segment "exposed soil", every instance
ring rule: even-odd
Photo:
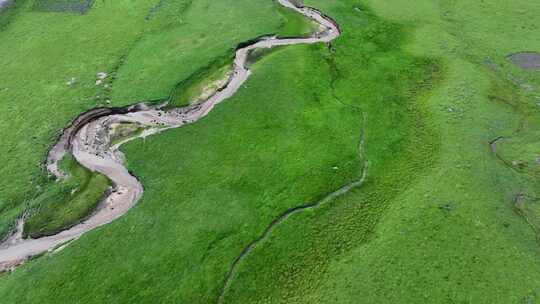
[[[523,69],[528,70],[540,70],[540,53],[536,52],[519,52],[521,53],[517,53],[509,55],[508,58],[511,62]]]
[[[143,192],[143,185],[124,167],[122,154],[119,150],[120,146],[128,141],[162,132],[168,129],[177,128],[189,123],[193,123],[205,116],[218,104],[234,95],[252,73],[247,66],[248,55],[253,49],[299,44],[327,43],[340,36],[340,30],[333,20],[313,8],[296,6],[288,0],[277,0],[281,5],[298,12],[321,25],[319,31],[309,37],[280,39],[274,36],[261,38],[236,50],[233,68],[224,78],[216,82],[216,89],[213,93],[203,92],[205,98],[197,98],[198,103],[182,108],[164,110],[166,104],[151,106],[141,103],[126,108],[100,108],[91,110],[80,115],[64,131],[57,142],[50,150],[46,164],[50,173],[60,178],[67,176],[58,169],[58,163],[66,153],[71,153],[80,164],[90,170],[107,176],[114,183],[114,190],[100,205],[93,215],[78,225],[54,235],[36,239],[21,239],[24,217],[19,221],[17,229],[11,237],[0,245],[0,271],[9,270],[31,257],[53,249],[72,240],[79,238],[82,234],[113,221],[124,214],[137,203]],[[116,144],[118,125],[127,123],[138,125],[140,131]],[[282,218],[275,221],[274,226],[287,218],[296,210],[317,207],[321,202],[292,210]],[[328,199],[342,194],[356,185],[359,181],[343,188],[330,195]]]

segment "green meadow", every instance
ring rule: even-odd
[[[282,15],[271,1],[238,1],[230,8],[226,2],[202,1],[96,1],[86,14],[67,12],[47,11],[42,8],[64,3],[68,5],[77,1],[52,0],[42,1],[18,0],[7,10],[0,14],[0,57],[7,59],[0,62],[0,69],[4,72],[0,76],[0,111],[6,114],[0,122],[0,158],[4,164],[0,171],[5,178],[0,181],[0,235],[5,235],[25,209],[37,207],[35,203],[51,185],[41,165],[45,159],[47,151],[64,127],[80,113],[98,106],[125,105],[140,101],[167,97],[175,86],[214,61],[216,56],[231,56],[236,44],[264,34],[280,31],[291,17]],[[101,71],[109,75],[102,84],[96,86],[97,76]],[[218,14],[223,14],[224,18],[214,18]],[[250,14],[253,18],[241,18]],[[215,31],[216,27],[227,30]]]
[[[6,303],[217,303],[221,294],[224,303],[540,303],[540,188],[539,183],[540,131],[540,75],[537,70],[522,70],[507,60],[508,55],[524,51],[540,51],[538,32],[540,5],[534,1],[396,0],[304,0],[338,21],[343,35],[329,45],[286,46],[257,56],[251,66],[253,74],[239,92],[196,123],[123,145],[128,167],[146,188],[137,206],[115,222],[88,233],[59,252],[38,257],[10,273],[0,275],[0,299]],[[27,231],[45,234],[83,218],[109,184],[102,176],[93,175],[66,159],[65,166],[72,176],[64,187],[45,178],[40,162],[59,129],[80,112],[98,105],[125,105],[137,101],[170,98],[177,106],[185,103],[230,63],[236,44],[264,34],[305,35],[313,25],[269,0],[233,1],[96,1],[86,14],[36,11],[33,1],[25,1],[0,14],[0,59],[0,69],[0,110],[6,114],[0,124],[0,156],[4,161],[0,186],[0,218],[4,233],[26,207],[34,211]],[[311,204],[318,207],[292,213],[262,238],[267,228],[286,211]],[[365,175],[364,183],[333,199],[324,198]],[[107,71],[106,85],[95,86],[96,72]],[[76,84],[65,85],[74,76]]]
[[[25,237],[37,238],[49,235],[53,235],[73,226],[93,212],[104,197],[111,185],[108,179],[104,175],[93,173],[81,166],[71,157],[65,157],[60,164],[63,171],[68,173],[70,178],[56,183],[52,183],[37,196],[33,200],[31,205],[35,207],[30,209],[25,221],[23,233]]]

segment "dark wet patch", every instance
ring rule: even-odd
[[[161,0],[151,8],[148,14],[145,18],[145,20],[151,20],[154,16],[161,8],[165,2],[167,0]]]
[[[12,2],[9,0],[0,0],[0,10],[1,12],[4,8],[8,8],[6,7]]]
[[[523,69],[530,70],[540,70],[540,53],[534,52],[522,52],[518,53],[512,54],[507,57],[511,62],[520,67]]]
[[[96,0],[39,0],[34,4],[33,9],[38,11],[53,12],[78,13],[82,15],[88,12],[92,7],[95,1]]]

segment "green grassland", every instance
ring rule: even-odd
[[[225,1],[185,1],[165,2],[151,20],[158,19],[155,29],[148,29],[146,33],[130,51],[115,74],[116,79],[111,95],[113,102],[121,105],[132,104],[134,100],[153,100],[167,97],[173,87],[181,91],[186,80],[198,75],[203,76],[217,68],[222,68],[225,63],[232,63],[235,48],[240,43],[262,35],[275,33],[281,36],[305,34],[311,30],[311,24],[299,15],[285,10],[273,1],[240,1],[233,5]]]
[[[29,204],[37,209],[30,209],[31,215],[27,215],[24,225],[24,236],[35,238],[48,235],[53,235],[74,225],[94,211],[110,186],[109,180],[101,174],[93,173],[81,166],[72,157],[65,157],[62,161],[61,168],[69,174],[70,178],[50,185],[38,196]]]
[[[91,9],[95,0],[39,0],[41,1],[36,1],[33,7],[34,10],[43,11],[60,12],[64,12],[84,14]]]
[[[42,1],[20,0],[0,14],[0,57],[7,59],[0,62],[0,111],[6,114],[0,122],[0,158],[4,165],[0,170],[3,178],[0,182],[0,235],[5,235],[18,216],[50,186],[40,165],[45,158],[46,152],[62,128],[81,112],[97,106],[124,105],[147,99],[166,98],[174,84],[180,83],[195,71],[202,69],[215,59],[216,54],[232,56],[232,50],[236,44],[266,33],[277,32],[288,20],[276,10],[276,4],[270,1],[236,1],[234,7],[222,2],[177,0],[158,5],[159,1],[96,1],[86,15],[36,10],[36,6],[48,4]],[[97,72],[106,72],[109,76],[102,85],[96,85]],[[197,15],[207,18],[197,20]],[[250,14],[253,18],[241,18]],[[199,52],[191,52],[194,47]]]
[[[0,68],[3,72],[0,78],[0,110],[5,114],[0,123],[0,153],[3,165],[1,169],[3,178],[0,182],[0,209],[2,213],[0,224],[0,234],[4,235],[15,217],[19,215],[26,204],[40,194],[40,189],[46,188],[40,163],[44,160],[47,149],[56,137],[59,130],[82,111],[96,106],[100,103],[97,97],[102,89],[94,85],[97,72],[106,71],[116,63],[117,59],[132,42],[137,34],[136,29],[142,30],[143,23],[138,21],[137,15],[149,9],[150,3],[129,4],[131,11],[122,8],[132,1],[97,2],[93,10],[86,15],[42,12],[33,11],[33,1],[22,1],[16,7],[7,10],[10,20],[0,33],[0,58],[7,58],[0,63]],[[72,78],[76,78],[76,83],[70,86],[66,84]],[[143,20],[144,15],[138,18]]]
[[[39,258],[0,278],[0,299],[9,303],[215,303],[233,261],[251,241],[256,240],[276,217],[291,208],[315,202],[361,176],[365,159],[369,163],[366,182],[360,187],[317,208],[293,214],[241,260],[229,289],[225,291],[224,303],[539,303],[540,269],[538,234],[540,222],[538,174],[540,77],[537,71],[523,71],[507,62],[507,54],[540,49],[537,28],[540,5],[532,1],[414,1],[304,0],[338,20],[344,34],[328,48],[323,45],[285,47],[260,57],[252,66],[253,75],[235,97],[222,104],[200,122],[123,146],[130,170],[138,175],[146,190],[138,205],[118,221],[87,234],[56,255]],[[112,70],[112,91],[107,93],[113,104],[125,104],[131,100],[165,98],[174,87],[197,90],[207,75],[216,74],[232,54],[234,43],[273,31],[291,35],[272,1],[262,1],[245,10],[254,14],[242,18],[244,23],[261,22],[257,32],[242,32],[244,36],[214,31],[228,21],[206,15],[213,7],[234,19],[241,7],[226,9],[225,1],[194,1],[180,20],[191,20],[181,26],[165,17],[177,14],[164,4],[149,18],[170,31],[145,30],[127,55],[116,56],[122,63]],[[181,40],[162,49],[161,56],[151,53],[171,37]],[[20,14],[0,34],[0,39],[23,19]],[[4,182],[16,194],[25,189],[14,181]],[[202,31],[209,25],[207,36],[193,35],[184,27]],[[264,2],[271,14],[255,12]],[[100,11],[98,2],[84,18]],[[28,152],[19,158],[37,162]],[[301,34],[308,25],[292,26]],[[194,39],[204,48],[189,48]],[[361,155],[358,147],[362,137],[365,141]],[[499,136],[495,151],[489,144]],[[27,87],[26,94],[41,95]]]
[[[508,54],[525,50],[539,50],[540,42],[535,33],[539,5],[528,1],[507,2],[486,0],[482,4],[465,1],[440,2],[420,1],[413,5],[404,1],[371,1],[356,4],[358,14],[365,19],[369,18],[368,6],[379,16],[400,24],[407,30],[401,57],[407,54],[438,59],[442,74],[430,94],[419,98],[413,108],[423,114],[413,119],[412,135],[426,128],[436,133],[431,136],[405,136],[404,149],[393,150],[393,160],[380,163],[381,172],[373,163],[364,188],[340,199],[320,212],[306,213],[284,225],[246,261],[229,293],[229,303],[537,303],[540,299],[537,289],[540,284],[537,235],[538,229],[538,164],[534,162],[540,150],[537,134],[539,123],[537,100],[539,85],[537,72],[521,71],[504,61]],[[367,158],[373,162],[386,153],[374,150],[378,143],[377,128],[367,121]],[[351,6],[319,1],[308,1],[339,19],[350,11]],[[498,136],[506,137],[498,145],[500,160],[491,150],[488,143]],[[365,100],[362,107],[370,117],[369,101]],[[388,66],[379,64],[370,77]],[[368,31],[376,23],[363,24],[363,31]],[[340,41],[345,44],[345,33],[343,39],[335,44],[339,54]],[[394,62],[390,53],[384,62]],[[394,127],[404,131],[406,124]],[[343,69],[350,67],[348,63],[340,65]],[[384,127],[383,135],[391,129]]]

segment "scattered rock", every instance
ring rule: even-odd
[[[97,78],[102,80],[106,78],[107,78],[108,74],[104,72],[101,72],[97,73]]]
[[[68,82],[65,83],[69,86],[70,86],[74,85],[76,82],[76,78],[72,77]]]
[[[108,74],[104,72],[100,72],[96,74],[97,80],[96,79],[96,84],[97,86],[103,84],[105,79],[108,77]],[[107,86],[108,88],[108,85]]]
[[[150,123],[156,111],[155,107],[150,107],[146,110],[137,106],[124,108],[130,113],[117,114],[111,109],[99,109],[100,112],[89,112],[76,120],[71,127],[67,129],[69,133],[64,132],[62,136],[70,137],[73,130],[75,135],[67,141],[61,140],[61,144],[72,143],[70,153],[84,166],[93,171],[97,170],[109,178],[119,188],[114,197],[110,196],[105,201],[109,203],[118,203],[121,208],[116,208],[114,212],[107,212],[105,208],[97,210],[82,228],[77,226],[68,229],[69,233],[29,240],[21,240],[16,247],[10,247],[8,253],[25,258],[27,254],[33,255],[36,250],[45,251],[49,248],[54,248],[59,244],[76,239],[84,233],[102,225],[110,222],[121,216],[135,204],[143,192],[142,186],[136,178],[130,174],[116,157],[121,158],[122,154],[116,148],[109,145],[111,139],[107,135],[107,128],[112,123],[124,121],[136,121],[153,128],[148,131],[136,136],[143,138],[157,132]],[[241,77],[237,78],[238,82],[224,88],[223,95],[218,98],[210,99],[201,104],[189,107],[185,112],[187,122],[194,122],[205,116],[219,103],[236,93],[240,86],[248,87],[244,84],[250,71],[246,68],[246,55],[252,46],[247,46],[237,50],[235,59],[242,59],[235,69]],[[313,38],[306,38],[275,45],[315,43],[319,41]],[[325,41],[329,41],[339,36],[339,28],[331,26],[334,30],[325,37]],[[179,123],[171,116],[169,120],[160,123],[172,128],[180,127]],[[97,74],[96,85],[100,85],[106,82],[107,74],[102,72]],[[12,267],[10,263],[19,263],[8,261],[0,261],[0,270]],[[62,159],[55,154],[47,157],[56,163]],[[273,41],[269,41],[256,47],[273,47]],[[326,20],[318,23],[333,23],[319,14],[320,20]],[[345,192],[350,188],[344,188],[332,196],[340,195]],[[310,16],[299,8],[298,11],[309,17],[316,13],[310,12]],[[85,132],[79,132],[78,125],[87,128]],[[107,101],[106,95],[102,98],[98,95],[99,100]],[[90,118],[95,115],[95,120],[84,120],[85,117]],[[92,154],[101,158],[96,162]],[[64,153],[66,149],[59,148],[59,152]],[[231,273],[235,272],[235,268],[231,268]],[[166,118],[170,113],[165,112]],[[140,113],[144,111],[148,111],[148,113]],[[227,280],[225,287],[229,284]],[[303,208],[293,210],[303,210]],[[276,220],[276,224],[281,222]],[[49,1],[40,1],[45,3]]]

